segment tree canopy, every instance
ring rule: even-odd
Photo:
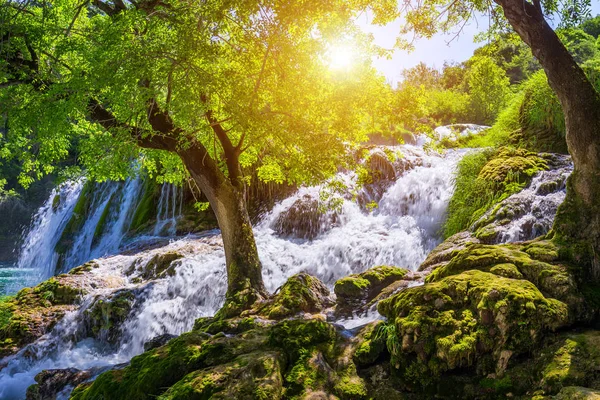
[[[54,0],[46,3],[22,3],[4,1],[0,8],[0,33],[2,37],[0,73],[0,99],[4,128],[0,154],[1,159],[18,159],[22,164],[21,182],[26,185],[45,174],[53,172],[70,153],[76,153],[88,176],[97,179],[122,179],[132,173],[133,160],[142,155],[141,166],[153,174],[159,172],[164,179],[175,182],[181,179],[184,168],[176,155],[150,149],[141,150],[124,125],[109,132],[89,115],[90,99],[101,104],[122,124],[136,128],[143,139],[159,134],[148,117],[151,107],[165,112],[181,132],[177,136],[178,146],[185,147],[198,140],[207,148],[210,156],[221,163],[224,171],[223,146],[214,128],[218,126],[233,146],[239,148],[241,166],[257,165],[259,177],[265,180],[302,182],[333,173],[343,159],[345,145],[364,139],[370,125],[367,110],[384,86],[384,81],[376,76],[370,62],[370,55],[378,51],[352,21],[355,13],[369,5],[376,11],[377,22],[393,17],[394,1],[334,1],[330,2],[264,1],[217,1],[199,2],[179,1],[108,2],[79,0]],[[328,63],[330,49],[347,43],[355,49],[351,71],[330,69]]]

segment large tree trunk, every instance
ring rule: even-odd
[[[597,280],[600,276],[599,260],[600,248],[600,96],[544,18],[540,4],[537,0],[532,4],[522,0],[495,0],[503,9],[507,19],[522,39],[531,49],[545,71],[550,85],[558,97],[565,116],[567,145],[574,164],[574,171],[568,181],[567,198],[559,210],[553,230],[556,240],[567,241],[574,250],[571,254],[575,260],[584,263],[588,268],[589,276]]]
[[[191,176],[207,198],[217,218],[222,237],[225,252],[228,281],[227,301],[220,313],[227,316],[234,315],[247,308],[257,300],[267,295],[263,284],[261,263],[259,259],[251,224],[244,198],[243,188],[234,186],[229,178],[220,171],[218,166],[206,153],[205,148],[193,147],[177,151],[187,168]]]

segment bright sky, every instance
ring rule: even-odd
[[[386,77],[387,81],[395,87],[396,83],[401,79],[401,71],[416,65],[420,62],[424,62],[429,66],[441,68],[445,61],[452,61],[461,62],[466,60],[472,55],[474,50],[485,43],[474,43],[474,35],[487,29],[488,19],[480,16],[479,20],[471,20],[458,37],[454,38],[454,35],[445,35],[439,34],[430,39],[421,39],[414,43],[415,49],[411,52],[396,50],[391,60],[383,59],[374,59],[374,66]],[[371,16],[366,12],[358,18],[357,22],[365,32],[373,33],[377,45],[386,48],[392,48],[400,28],[400,20],[383,27],[370,25]],[[592,1],[591,14],[596,15],[600,13],[600,2]]]

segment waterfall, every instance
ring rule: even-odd
[[[382,181],[372,183],[376,188],[361,187],[355,174],[351,172],[339,173],[335,180],[344,188],[330,193],[328,184],[301,188],[292,196],[279,203],[253,227],[267,289],[273,293],[289,277],[303,270],[315,275],[331,288],[336,280],[348,274],[362,272],[373,266],[385,264],[415,269],[441,240],[440,229],[444,221],[448,203],[453,191],[454,171],[465,150],[450,150],[440,155],[415,146],[402,146],[390,150],[401,152],[401,157],[391,163],[395,174],[386,173]],[[103,368],[125,362],[143,351],[144,342],[164,333],[177,335],[190,330],[196,318],[213,315],[223,305],[227,284],[224,253],[219,231],[210,231],[201,235],[173,238],[168,242],[160,238],[131,240],[122,254],[104,257],[97,260],[99,267],[91,273],[127,282],[118,288],[135,293],[134,304],[120,330],[119,342],[113,345],[85,336],[83,329],[86,309],[116,289],[91,289],[78,310],[71,312],[48,334],[6,361],[6,365],[0,372],[0,399],[21,398],[37,373],[44,369],[59,368],[93,369],[94,375]],[[182,194],[172,186],[162,185],[159,203],[159,217],[154,232],[164,234],[172,229],[180,208]],[[159,279],[143,282],[136,273],[129,275],[124,272],[144,268],[156,255],[174,252],[182,257],[173,262],[174,272]],[[554,175],[551,170],[536,176],[529,188],[521,193],[537,193],[535,205],[522,216],[540,213],[552,220],[555,209],[547,206],[541,195]],[[119,203],[125,209],[135,202],[136,190],[131,180],[121,190],[107,188],[99,189],[91,202],[100,206],[110,197],[122,193]],[[284,228],[287,217],[306,222],[312,234]],[[121,226],[127,226],[128,215],[116,214],[112,221],[124,221]],[[361,199],[377,202],[377,208],[365,208]],[[323,202],[330,202],[335,207],[322,209]],[[131,198],[131,203],[123,203],[123,198]],[[569,174],[567,169],[557,174]],[[90,218],[97,218],[94,210]]]
[[[53,190],[47,200],[37,212],[24,238],[20,253],[18,264],[18,269],[31,269],[32,271],[25,282],[21,281],[19,287],[28,286],[49,278],[54,274],[58,256],[55,249],[60,237],[72,214],[76,203],[82,191],[84,181],[78,180],[64,183]]]
[[[83,190],[84,182],[80,180],[65,183],[55,188],[43,206],[39,209],[25,235],[20,251],[18,271],[30,270],[34,271],[28,274],[18,273],[28,279],[20,279],[6,288],[6,292],[13,292],[24,286],[30,286],[48,278],[59,272],[65,272],[94,258],[117,253],[123,241],[139,199],[142,186],[142,178],[131,178],[123,182],[108,182],[93,184],[92,190]],[[89,201],[89,206],[77,211],[82,214],[77,217],[84,219],[79,229],[75,232],[67,250],[59,264],[60,255],[57,251],[57,246],[61,240],[70,220],[74,217],[76,206],[80,200],[84,204]]]
[[[157,220],[154,230],[154,235],[158,236],[160,235],[175,236],[176,232],[177,219],[181,214],[183,199],[183,190],[174,184],[166,183],[162,185],[158,208]]]
[[[123,183],[107,182],[99,184],[92,192],[93,199],[90,208],[91,212],[76,237],[72,246],[66,255],[61,270],[67,271],[94,258],[117,253],[128,228],[139,197],[140,188],[142,187],[140,178],[130,178]]]

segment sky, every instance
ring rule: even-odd
[[[401,79],[401,70],[415,66],[420,62],[439,68],[443,66],[444,61],[452,61],[461,62],[470,58],[476,48],[481,47],[484,43],[475,43],[474,38],[476,34],[487,29],[488,22],[486,17],[480,17],[479,20],[472,19],[457,38],[452,34],[438,34],[429,40],[421,39],[415,42],[413,51],[396,50],[390,60],[384,59],[373,59],[374,66],[385,76],[388,83],[395,87],[397,82]],[[382,47],[391,49],[395,43],[396,37],[400,29],[400,19],[383,27],[369,24],[372,16],[364,12],[356,21],[365,32],[372,33],[376,44]],[[600,13],[600,2],[592,1],[591,15],[594,16]]]

